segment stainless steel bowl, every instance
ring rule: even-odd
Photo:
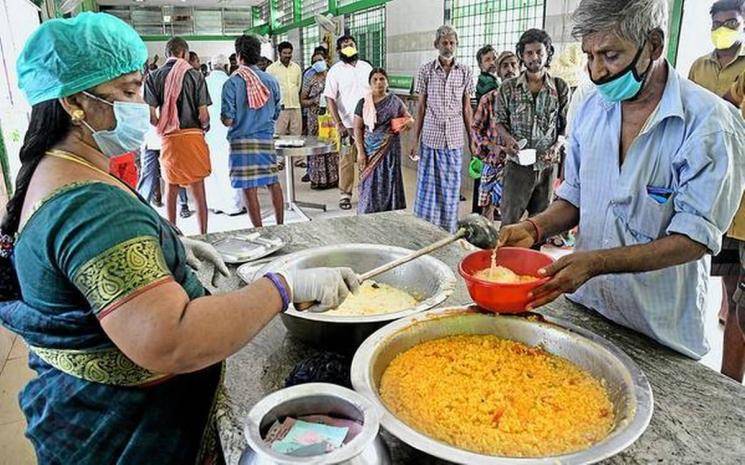
[[[375,278],[377,282],[385,283],[410,293],[420,300],[418,306],[393,313],[365,316],[344,316],[298,311],[291,309],[281,315],[282,321],[292,335],[315,346],[353,352],[368,336],[389,322],[433,308],[443,302],[453,292],[456,281],[454,273],[446,264],[431,256],[423,256]],[[255,276],[261,276],[269,271],[301,269],[320,267],[351,267],[358,275],[411,253],[409,249],[375,244],[343,244],[304,250],[281,257],[256,272]]]
[[[249,447],[241,459],[241,465],[292,465],[301,464],[319,465],[323,464],[364,465],[389,465],[391,462],[388,448],[379,436],[379,428],[380,410],[369,401],[355,392],[336,385],[321,383],[310,383],[276,391],[258,402],[250,411],[247,418],[244,431]],[[354,420],[362,423],[362,431],[347,444],[328,454],[312,457],[291,457],[275,452],[264,442],[263,437],[274,422],[289,416],[300,416],[314,414],[325,414]]]
[[[646,377],[631,359],[620,350],[603,338],[569,323],[554,319],[542,322],[529,320],[525,317],[485,314],[468,307],[435,310],[396,321],[379,330],[364,342],[355,354],[352,366],[352,382],[355,390],[384,410],[381,425],[392,434],[411,446],[433,456],[456,463],[472,465],[564,465],[594,463],[619,453],[639,438],[649,424],[653,411],[653,395]],[[379,395],[379,386],[382,375],[395,356],[422,342],[458,334],[492,334],[532,346],[540,344],[550,353],[566,358],[599,378],[604,379],[614,406],[615,424],[613,431],[606,439],[583,451],[558,456],[535,458],[520,458],[485,455],[467,451],[433,439],[408,426],[387,409]]]

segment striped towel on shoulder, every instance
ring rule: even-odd
[[[247,97],[248,107],[255,110],[261,108],[268,102],[270,95],[270,91],[253,70],[247,66],[242,65],[233,73],[240,75],[246,83]]]

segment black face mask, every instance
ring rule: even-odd
[[[359,56],[359,54],[356,54],[350,57],[348,57],[342,54],[340,54],[340,59],[344,62],[348,64],[350,64],[358,60]]]

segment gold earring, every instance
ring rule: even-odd
[[[85,113],[82,109],[77,109],[72,112],[72,116],[71,116],[73,124],[74,123],[80,123],[85,117]]]

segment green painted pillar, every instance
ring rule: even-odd
[[[3,176],[5,191],[9,197],[12,193],[12,187],[10,173],[9,169],[9,165],[2,128],[0,124],[0,167],[2,170],[2,176]]]
[[[675,66],[677,59],[680,35],[684,10],[684,0],[673,0],[672,3],[670,24],[669,31],[668,48],[667,57],[671,64]]]

